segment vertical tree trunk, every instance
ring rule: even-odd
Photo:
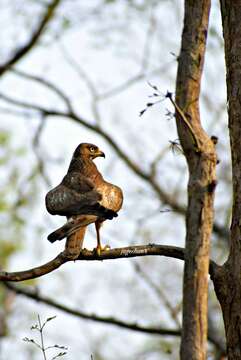
[[[206,360],[207,324],[208,272],[210,239],[213,221],[213,203],[216,180],[215,174],[216,162],[216,155],[214,145],[202,128],[200,119],[199,106],[200,87],[206,44],[210,5],[210,0],[185,0],[185,15],[181,49],[179,60],[176,87],[176,102],[179,108],[176,109],[176,119],[178,132],[182,147],[187,160],[189,171],[188,196],[188,203],[186,219],[186,246],[183,291],[183,320],[181,350],[181,360]]]
[[[215,291],[222,307],[226,334],[228,359],[237,360],[241,359],[241,27],[240,23],[241,19],[241,1],[237,0],[233,1],[221,0],[221,6],[224,38],[225,44],[225,55],[227,71],[227,91],[228,105],[229,125],[232,160],[233,192],[233,201],[232,218],[230,238],[230,253],[227,261],[214,276]]]

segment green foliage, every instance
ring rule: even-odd
[[[145,354],[159,354],[161,353],[166,354],[168,355],[173,354],[173,350],[175,346],[173,342],[163,339],[152,339],[145,342],[144,342],[141,352],[140,350],[140,354],[144,355]]]
[[[16,251],[20,249],[21,239],[24,238],[24,234],[26,225],[26,210],[29,210],[35,202],[39,181],[39,166],[35,166],[32,170],[30,166],[29,168],[31,172],[27,172],[25,167],[27,154],[27,148],[22,146],[14,146],[13,143],[10,132],[6,130],[0,129],[0,224],[0,258],[2,266],[7,264],[8,258]]]
[[[22,234],[23,227],[25,224],[24,218],[20,214],[19,209],[26,204],[26,199],[20,196],[19,191],[19,180],[21,172],[19,168],[19,160],[25,153],[23,148],[14,148],[11,141],[10,131],[4,130],[0,130],[0,185],[0,218],[1,222],[0,233],[0,258],[2,266],[6,266],[8,259],[15,251],[19,250],[20,239]]]
[[[1,248],[0,255],[0,260],[1,266],[5,268],[7,265],[8,260],[12,254],[13,255],[18,249],[19,251],[20,246],[19,244],[10,242],[10,241],[5,240],[1,240],[0,244]]]
[[[9,141],[9,133],[5,131],[1,131],[0,134],[0,146],[4,146],[8,145]]]
[[[26,147],[20,147],[13,144],[13,140],[10,132],[4,129],[0,129],[0,225],[0,264],[2,269],[7,269],[10,258],[22,249],[23,241],[25,235],[27,220],[27,214],[26,210],[31,207],[35,197],[38,177],[26,174],[23,170],[24,160],[27,154]],[[0,335],[3,336],[7,335],[7,318],[11,313],[13,296],[8,292],[4,286],[0,286],[0,308],[3,314],[1,320],[4,330]]]

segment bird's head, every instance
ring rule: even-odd
[[[79,144],[74,153],[73,157],[76,158],[83,157],[91,159],[95,159],[97,157],[105,157],[105,155],[96,145],[88,143],[82,143],[80,144]]]

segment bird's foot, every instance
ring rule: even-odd
[[[102,251],[106,251],[110,250],[110,246],[109,245],[101,246],[102,245],[98,246],[97,244],[97,247],[93,250],[98,254],[96,255],[100,256]]]

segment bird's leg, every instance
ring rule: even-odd
[[[101,246],[100,235],[100,228],[102,224],[102,222],[98,221],[96,221],[95,224],[97,239],[97,246],[96,251],[98,256],[100,256],[102,250],[106,250],[110,248],[108,245],[107,245],[103,247]]]

